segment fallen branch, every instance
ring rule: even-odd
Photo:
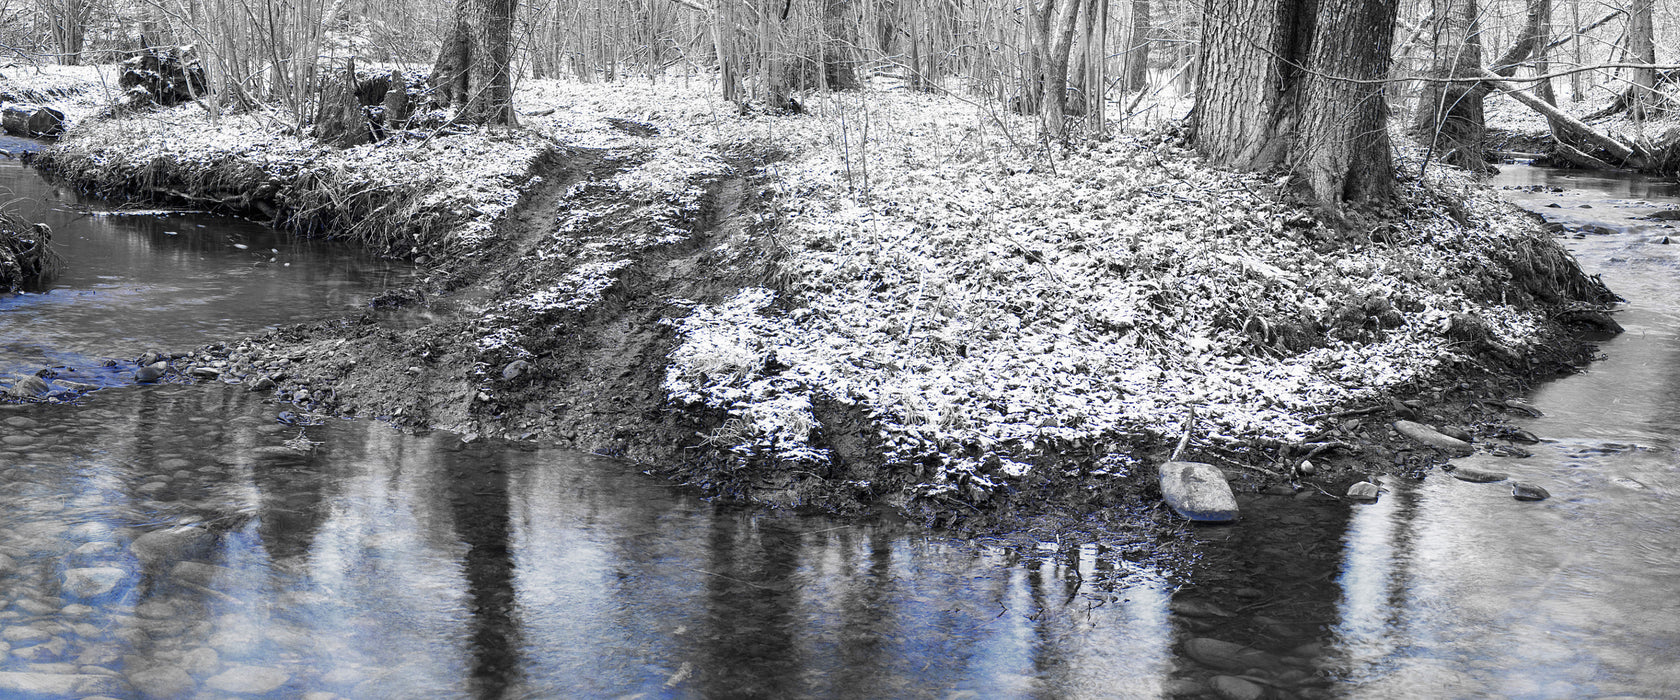
[[[1642,169],[1649,165],[1648,155],[1632,146],[1599,132],[1573,116],[1525,92],[1486,67],[1481,67],[1481,76],[1488,84],[1509,95],[1514,99],[1544,116],[1550,121],[1554,137],[1563,146],[1567,141],[1562,135],[1572,136],[1603,150],[1627,167]],[[1566,134],[1560,135],[1560,129]]]

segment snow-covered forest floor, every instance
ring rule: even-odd
[[[801,474],[866,500],[975,502],[1042,478],[1132,479],[1196,417],[1195,442],[1208,457],[1259,462],[1289,458],[1287,446],[1340,441],[1358,428],[1329,414],[1438,393],[1468,375],[1522,378],[1564,344],[1554,316],[1593,291],[1561,248],[1527,216],[1457,171],[1419,167],[1403,148],[1401,198],[1391,209],[1359,215],[1348,229],[1328,225],[1292,201],[1286,181],[1205,168],[1172,127],[1130,131],[1068,148],[1038,142],[1033,122],[958,98],[889,91],[803,96],[804,115],[740,114],[703,81],[587,85],[528,80],[515,97],[522,129],[456,134],[422,133],[341,151],[288,132],[276,113],[211,116],[195,104],[119,119],[78,118],[62,146],[42,158],[52,170],[110,196],[159,191],[260,212],[300,230],[358,236],[446,271],[513,244],[502,270],[518,272],[456,329],[465,403],[564,401],[510,388],[513,362],[543,365],[557,312],[582,318],[633,283],[642,258],[686,244],[708,246],[715,259],[753,260],[762,273],[711,299],[665,298],[663,351],[649,362],[669,413],[710,416],[675,452],[612,450],[650,459],[691,459],[696,448],[733,484],[751,473]],[[546,164],[567,149],[590,149],[612,163],[566,185],[558,215],[541,231],[523,231],[511,214],[542,185]],[[432,411],[432,425],[482,433],[555,437],[559,424],[527,419],[541,410]],[[707,236],[725,182],[745,183],[746,236]],[[231,377],[262,372],[262,352],[249,344],[204,353]],[[861,471],[838,463],[837,444],[866,444],[874,469]],[[303,404],[342,411],[357,395],[347,388],[330,404],[317,377]],[[361,399],[362,415],[394,415],[371,394]],[[820,502],[820,497],[784,496],[777,503]]]

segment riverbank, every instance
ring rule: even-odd
[[[741,115],[699,84],[576,86],[536,81],[518,95],[522,131],[424,135],[341,151],[268,132],[259,114],[210,122],[187,107],[136,120],[83,123],[35,162],[98,194],[213,203],[305,232],[349,235],[413,257],[433,271],[426,283],[386,295],[369,312],[198,349],[174,361],[169,378],[231,380],[295,404],[298,414],[377,416],[411,427],[530,439],[629,459],[713,494],[775,506],[861,512],[884,506],[945,525],[986,530],[1018,516],[1156,513],[1152,468],[1188,430],[1190,457],[1226,467],[1240,489],[1335,494],[1369,473],[1423,469],[1444,456],[1403,442],[1387,427],[1396,417],[1465,428],[1485,439],[1504,434],[1491,404],[1588,356],[1572,323],[1594,327],[1605,290],[1582,273],[1538,222],[1457,173],[1403,166],[1402,199],[1350,231],[1328,227],[1288,199],[1284,182],[1205,169],[1173,130],[1131,134],[1068,152],[1031,149],[1032,126],[951,99],[882,92],[811,97],[804,116]]]

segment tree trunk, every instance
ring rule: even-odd
[[[1057,17],[1047,56],[1046,69],[1043,77],[1042,116],[1049,135],[1060,138],[1065,136],[1065,119],[1067,103],[1069,65],[1074,35],[1078,27],[1078,19],[1084,2],[1080,0],[1063,0],[1061,11]]]
[[[848,11],[851,6],[851,0],[823,0],[823,23],[824,39],[822,43],[821,56],[824,80],[829,90],[856,90],[862,86],[856,71],[857,57],[855,48],[858,38],[855,26],[848,18]]]
[[[449,30],[445,37],[432,73],[433,99],[436,106],[456,109],[459,122],[513,126],[511,52],[512,26],[517,0],[456,0]]]
[[[1152,29],[1151,25],[1150,0],[1131,0],[1132,19],[1126,46],[1123,80],[1124,92],[1128,94],[1146,89],[1149,77],[1150,42]]]
[[[1393,169],[1387,127],[1388,109],[1382,82],[1356,83],[1329,76],[1342,76],[1377,82],[1388,77],[1398,0],[1321,0],[1306,64],[1314,69],[1305,76],[1301,120],[1291,152],[1290,169],[1302,179],[1322,209],[1338,213],[1345,202],[1387,201],[1393,194]]]
[[[1450,164],[1479,172],[1488,169],[1484,157],[1485,123],[1483,111],[1483,99],[1488,88],[1482,83],[1454,82],[1436,82],[1428,85],[1419,104],[1415,130],[1416,136],[1427,145],[1432,156]],[[1435,57],[1433,77],[1447,79],[1476,77],[1482,67],[1481,28],[1476,0],[1442,0],[1448,5],[1441,14],[1434,39]]]
[[[1656,0],[1630,0],[1627,42],[1628,58],[1633,62],[1649,65],[1656,63],[1653,10]],[[1662,96],[1656,92],[1656,71],[1651,68],[1632,68],[1629,75],[1631,84],[1627,93],[1629,114],[1637,120],[1661,115]]]
[[[1340,220],[1343,205],[1382,202],[1393,194],[1392,152],[1386,135],[1387,109],[1383,91],[1390,63],[1397,0],[1236,0],[1205,5],[1199,94],[1192,121],[1195,145],[1214,165],[1246,171],[1285,166],[1325,212]]]

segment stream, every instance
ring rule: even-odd
[[[1539,504],[1513,501],[1507,484],[1388,480],[1378,503],[1350,508],[1330,497],[1244,494],[1239,524],[1189,530],[1193,559],[1154,557],[1149,546],[1017,547],[949,539],[888,517],[854,521],[731,508],[649,476],[621,461],[518,443],[406,434],[371,420],[288,425],[279,405],[235,385],[137,385],[103,361],[234,337],[277,324],[344,315],[413,272],[341,244],[293,240],[249,222],[200,214],[127,211],[72,196],[12,161],[0,161],[0,185],[53,231],[67,269],[46,288],[0,299],[0,372],[55,371],[106,387],[73,404],[0,405],[0,698],[964,698],[1351,697],[1673,697],[1680,694],[1680,576],[1680,515],[1666,501],[1680,489],[1674,418],[1680,414],[1680,328],[1679,247],[1659,242],[1676,231],[1634,217],[1680,201],[1676,186],[1510,166],[1497,182],[1509,197],[1570,227],[1592,224],[1611,230],[1568,241],[1584,264],[1631,301],[1616,316],[1629,332],[1602,345],[1606,359],[1531,396],[1546,415],[1520,424],[1545,439],[1533,457],[1495,465],[1554,493]]]

